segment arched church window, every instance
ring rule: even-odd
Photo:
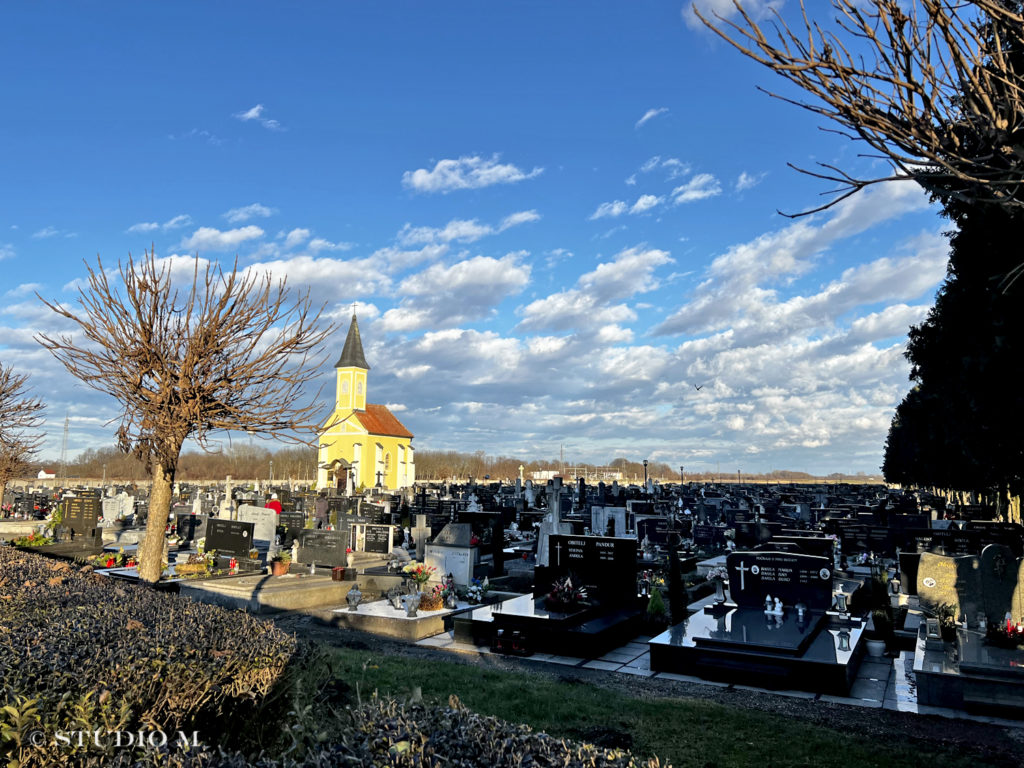
[[[349,380],[343,380],[341,384],[341,390],[342,394],[349,394]]]
[[[363,393],[363,384],[361,380],[357,382],[357,394],[362,395]]]

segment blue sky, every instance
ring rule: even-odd
[[[33,294],[71,302],[85,260],[111,265],[154,244],[158,256],[229,262],[286,277],[329,305],[328,315],[342,325],[315,384],[328,382],[355,301],[370,366],[370,400],[388,404],[415,434],[417,448],[553,457],[564,443],[569,460],[603,462],[622,455],[701,469],[877,472],[892,411],[909,387],[903,352],[908,326],[924,319],[945,269],[947,226],[909,182],[876,187],[827,212],[794,221],[778,215],[817,206],[827,185],[785,167],[823,162],[870,172],[856,145],[819,129],[819,118],[761,94],[756,87],[780,88],[778,80],[693,23],[683,2],[504,3],[180,3],[3,5],[0,15],[0,290],[0,359],[25,373],[48,404],[45,456],[58,457],[65,413],[70,416],[69,452],[111,444],[117,403],[72,380],[32,338],[63,327]],[[731,2],[707,0],[702,5],[728,12]]]

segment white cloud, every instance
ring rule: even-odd
[[[690,165],[676,158],[672,157],[663,158],[660,156],[653,156],[646,161],[639,169],[640,173],[648,174],[656,170],[662,170],[666,172],[666,179],[671,180],[683,177],[690,172]]]
[[[695,175],[686,183],[675,188],[672,192],[672,200],[675,205],[682,204],[721,195],[721,185],[715,176],[705,173]]]
[[[660,204],[663,200],[661,197],[649,194],[646,194],[639,197],[630,210],[630,214],[640,214],[648,211]]]
[[[498,231],[503,231],[511,227],[526,223],[534,222],[539,220],[543,217],[535,210],[528,210],[514,213],[509,215],[504,218],[498,228]]]
[[[230,224],[235,224],[244,222],[256,217],[267,218],[277,213],[277,210],[263,205],[257,202],[247,206],[231,209],[222,215]]]
[[[143,222],[132,225],[126,231],[133,234],[149,232],[162,229],[167,230],[180,228],[188,226],[192,224],[192,220],[190,216],[186,214],[179,214],[161,225],[155,222]]]
[[[246,241],[261,238],[264,234],[264,230],[254,225],[223,231],[209,227],[201,227],[182,243],[182,247],[189,250],[197,250],[228,251]]]
[[[735,185],[735,192],[741,192],[750,189],[758,185],[765,177],[767,173],[754,174],[750,174],[745,171],[740,174]]]
[[[390,288],[390,280],[380,269],[380,264],[373,258],[350,260],[327,258],[317,258],[304,254],[291,257],[264,261],[250,265],[246,271],[258,274],[269,272],[276,278],[287,277],[289,284],[308,286],[316,304],[325,303],[338,306],[338,319],[346,320],[350,313],[350,301],[358,297],[386,291]],[[360,304],[358,312],[361,318],[376,316],[376,309],[370,309],[369,305]]]
[[[322,238],[313,238],[308,244],[308,248],[311,252],[316,253],[323,251],[345,251],[349,250],[353,247],[352,243],[343,242],[335,243]]]
[[[402,179],[403,186],[417,192],[438,192],[445,193],[455,190],[482,188],[498,184],[509,184],[536,177],[543,172],[544,168],[536,167],[527,173],[514,165],[499,163],[499,155],[495,154],[489,160],[478,156],[464,156],[458,159],[444,159],[437,162],[433,170],[421,169],[404,172]]]
[[[638,129],[652,119],[669,111],[668,108],[663,107],[659,108],[654,108],[648,109],[640,119],[636,123],[634,127]]]
[[[48,226],[37,231],[31,235],[32,238],[39,239],[43,239],[53,237],[59,234],[59,230],[52,226]]]
[[[607,202],[600,204],[593,214],[589,218],[592,220],[609,217],[613,218],[621,215],[628,210],[628,204],[622,201]]]
[[[16,287],[7,291],[4,295],[8,297],[16,297],[35,293],[43,288],[42,284],[38,283],[25,283],[19,285]],[[0,253],[2,253],[2,247],[0,247]]]
[[[243,122],[256,121],[266,129],[274,131],[281,131],[286,129],[275,119],[269,119],[262,116],[265,109],[262,104],[259,104],[247,110],[233,114],[233,117]]]
[[[463,260],[451,265],[434,264],[421,272],[409,276],[397,287],[397,293],[404,297],[398,307],[385,312],[379,324],[384,331],[404,332],[430,328],[445,328],[488,317],[503,299],[521,291],[529,281],[531,268],[520,261],[521,254],[509,254],[500,259],[478,256]]]
[[[0,260],[11,258],[15,257],[15,250],[12,244],[0,244]]]
[[[469,220],[452,219],[443,229],[425,226],[415,227],[407,223],[398,234],[398,242],[404,246],[437,243],[449,243],[453,242],[470,243],[487,236],[502,232],[512,227],[539,220],[542,216],[534,210],[513,213],[505,217],[497,227],[482,223],[475,219]]]
[[[718,23],[717,16],[727,20],[736,17],[739,13],[733,0],[693,0],[683,4],[681,15],[686,25],[692,29],[703,30],[705,26],[695,14],[692,9],[697,8],[709,22]],[[755,20],[764,18],[774,9],[782,6],[784,0],[745,0],[742,4],[745,11]]]
[[[295,228],[288,233],[285,239],[285,248],[291,249],[296,247],[309,239],[311,233],[309,229],[301,228]]]

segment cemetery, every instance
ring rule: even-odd
[[[563,485],[557,477],[540,489],[528,484],[421,485],[401,494],[369,492],[359,497],[330,496],[328,522],[315,528],[313,490],[298,487],[248,488],[232,500],[231,482],[180,488],[166,536],[165,598],[258,621],[303,615],[323,632],[354,633],[423,647],[627,673],[640,679],[745,687],[904,712],[927,711],[1019,717],[1024,713],[1019,669],[1024,662],[1024,607],[1017,582],[1022,560],[1021,528],[984,520],[986,509],[956,510],[924,497],[912,501],[882,487],[721,486],[656,484],[642,487]],[[128,505],[117,488],[92,493],[78,488],[52,505],[57,520],[32,520],[28,533],[3,552],[50,552],[48,563],[88,564],[102,583],[135,589],[135,546],[144,532],[137,524],[147,494],[136,488]],[[25,540],[27,534],[48,541],[90,542],[87,551]],[[280,516],[260,505],[274,493],[288,501]]]

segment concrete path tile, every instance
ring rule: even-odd
[[[596,660],[588,661],[582,664],[582,667],[591,669],[595,669],[607,671],[615,671],[620,669],[623,665],[620,663],[608,661]]]

